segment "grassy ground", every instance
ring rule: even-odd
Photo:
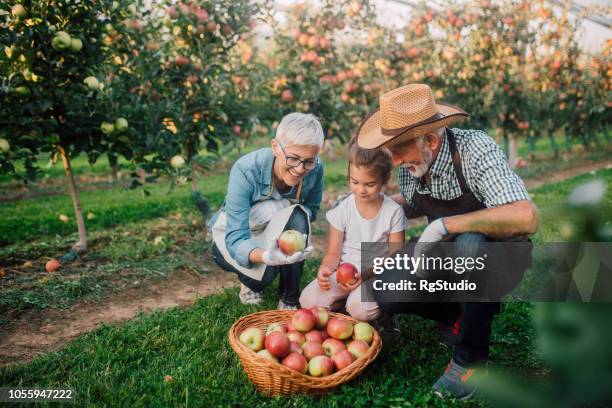
[[[443,402],[433,397],[429,390],[432,383],[439,376],[449,357],[449,351],[436,343],[431,335],[432,323],[415,317],[403,316],[401,321],[404,337],[396,344],[386,346],[381,356],[356,380],[325,397],[266,398],[256,393],[244,374],[226,339],[227,330],[236,319],[245,314],[275,307],[276,287],[270,287],[264,292],[265,304],[259,307],[240,305],[235,288],[200,300],[192,308],[171,310],[140,317],[120,326],[105,327],[80,337],[59,352],[47,354],[26,364],[0,369],[0,385],[50,387],[71,386],[76,390],[80,405],[91,406],[113,405],[130,406],[247,406],[259,405],[282,406],[346,406],[348,401],[355,406],[454,406],[463,404]],[[492,363],[528,377],[541,377],[547,374],[533,351],[533,330],[530,323],[532,306],[528,304],[507,304],[496,320],[493,329]],[[593,178],[603,178],[609,186],[612,179],[612,170],[602,170],[594,174],[589,174],[539,188],[531,192],[543,215],[541,230],[536,237],[538,242],[559,241],[558,225],[545,214],[563,201],[576,185]],[[314,277],[318,259],[307,261],[302,286]],[[159,255],[143,249],[141,261],[135,260],[134,265],[172,253],[167,250]],[[612,191],[608,189],[605,202],[612,203]],[[164,382],[164,375],[172,375],[174,382]]]

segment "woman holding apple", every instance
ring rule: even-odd
[[[291,247],[303,239],[307,244],[310,233],[310,224],[319,211],[323,188],[323,165],[318,155],[323,143],[323,130],[317,118],[310,114],[292,113],[284,117],[278,127],[270,148],[263,148],[242,156],[233,165],[230,173],[225,201],[209,222],[209,227],[212,231],[214,244],[212,249],[213,259],[223,269],[237,274],[241,284],[239,297],[243,304],[259,304],[262,300],[262,291],[280,274],[278,309],[297,309],[299,305],[299,283],[305,258],[312,250],[311,246],[289,255],[285,247]],[[284,252],[279,247],[279,236],[287,230],[295,230],[304,235],[294,234],[280,242]]]

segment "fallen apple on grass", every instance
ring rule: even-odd
[[[57,259],[52,259],[48,261],[45,266],[45,270],[49,273],[51,273],[55,271],[60,268],[61,264],[60,263]]]
[[[249,327],[241,333],[239,338],[240,342],[250,349],[256,352],[260,351],[264,348],[265,334],[262,330],[256,327]]]
[[[306,242],[304,236],[301,232],[294,230],[288,230],[283,232],[280,236],[278,240],[278,244],[279,248],[283,253],[287,255],[291,255],[295,253],[304,250]]]

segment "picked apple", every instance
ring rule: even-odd
[[[316,319],[312,312],[308,309],[300,309],[293,315],[291,323],[294,328],[299,331],[303,333],[308,332],[313,329],[316,321]]]
[[[276,332],[287,333],[286,329],[286,325],[283,323],[277,322],[275,322],[268,325],[266,331],[266,336],[273,332]]]
[[[355,356],[355,358],[359,358],[366,353],[369,347],[369,346],[365,341],[359,340],[353,340],[348,344],[347,349],[349,352]]]
[[[308,342],[316,342],[321,343],[323,342],[323,338],[320,331],[314,329],[304,334],[307,343]]]
[[[316,356],[309,361],[308,366],[308,373],[312,376],[316,377],[320,377],[327,376],[333,373],[334,363],[329,357],[322,355]]]
[[[355,357],[348,350],[344,349],[332,355],[331,358],[334,364],[336,370],[338,371],[350,365],[355,359]]]
[[[336,271],[336,278],[338,283],[343,284],[353,284],[356,280],[356,275],[358,272],[355,266],[349,263],[341,263],[338,267]]]
[[[305,335],[298,331],[293,330],[287,332],[287,335],[291,342],[294,342],[302,346],[306,341]]]
[[[345,344],[341,341],[337,339],[331,338],[327,338],[329,339],[324,340],[322,344],[324,351],[325,349],[325,354],[330,357],[343,350],[347,350]]]
[[[273,356],[278,358],[282,358],[288,355],[290,351],[290,341],[285,333],[277,332],[276,331],[269,334],[265,339],[265,347]]]
[[[318,329],[322,329],[325,328],[329,320],[329,315],[328,310],[324,307],[317,306],[310,308],[310,309],[316,319],[315,327]]]
[[[353,333],[353,324],[349,321],[336,318],[333,318],[329,320],[327,327],[327,333],[333,338],[340,340],[344,340],[349,338]]]
[[[353,338],[356,340],[360,340],[364,341],[369,344],[373,341],[374,330],[372,326],[365,322],[360,322],[354,325],[353,334]]]
[[[295,253],[304,250],[306,242],[305,241],[304,236],[301,232],[293,230],[288,230],[283,232],[280,236],[278,240],[278,244],[279,248],[283,253],[287,255],[291,255]]]
[[[268,350],[264,349],[261,350],[257,352],[257,354],[264,358],[269,360],[271,361],[278,362],[278,359],[271,354],[270,354]]]
[[[326,354],[321,343],[317,342],[306,342],[302,347],[303,353],[305,357],[309,360],[316,356],[321,356]]]
[[[247,347],[252,350],[256,352],[260,351],[264,348],[265,334],[262,330],[256,327],[249,327],[242,332],[239,337],[239,341]]]
[[[308,368],[308,363],[305,357],[297,352],[292,352],[281,361],[281,364],[286,366],[301,373],[306,373]]]

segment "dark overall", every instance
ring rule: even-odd
[[[485,362],[488,358],[491,328],[491,324],[495,314],[500,311],[500,302],[461,302],[439,303],[415,302],[382,302],[379,306],[388,313],[407,313],[416,314],[454,328],[453,334],[455,334],[453,360],[463,366],[472,366]],[[453,133],[450,129],[446,129],[447,137],[451,154],[453,167],[461,189],[461,196],[451,200],[440,200],[425,194],[419,194],[416,188],[412,200],[418,212],[406,216],[426,215],[429,223],[439,218],[469,213],[486,208],[468,188],[462,171],[460,158]],[[474,233],[469,233],[452,236],[446,236],[445,240],[460,242],[484,242],[489,240],[485,235]]]

